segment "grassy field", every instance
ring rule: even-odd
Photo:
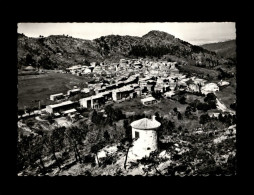
[[[83,82],[87,82],[87,78],[85,78],[69,74],[53,73],[48,73],[50,74],[36,75],[18,76],[18,108],[24,109],[24,106],[38,106],[38,103],[32,101],[37,100],[41,100],[41,104],[47,104],[45,105],[52,103],[49,99],[50,94],[62,93],[66,94],[68,90],[73,88],[73,86],[78,85]]]
[[[191,74],[195,73],[198,77],[202,78],[203,76],[206,80],[207,79],[211,81],[216,81],[219,73],[218,72],[218,71],[206,68],[203,68],[195,66],[187,65],[183,65],[185,66],[179,66],[178,68],[180,72],[187,73],[191,73]],[[209,74],[209,78],[208,76]]]
[[[137,114],[149,113],[148,114],[148,115],[153,114],[157,112],[163,115],[165,115],[172,111],[176,106],[180,112],[184,112],[187,106],[187,104],[181,104],[177,101],[169,99],[163,99],[159,102],[155,104],[147,106],[145,106],[141,103],[140,98],[136,98],[131,100],[122,102],[123,103],[114,103],[113,107],[115,108],[119,108],[123,111],[128,112],[134,112]]]
[[[221,100],[228,108],[230,108],[230,104],[234,103],[236,99],[236,82],[234,78],[230,78],[232,79],[226,80],[230,82],[230,85],[217,92],[216,91],[216,95],[220,101]]]

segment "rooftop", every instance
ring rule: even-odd
[[[49,96],[58,96],[63,95],[63,93],[59,93],[57,94],[53,94]]]
[[[75,103],[71,101],[64,101],[66,102],[62,102],[58,104],[50,105],[48,106],[52,108],[68,105],[71,104]]]
[[[138,120],[131,123],[131,126],[136,129],[140,129],[145,130],[154,129],[158,128],[161,124],[161,123],[157,121],[154,118],[154,120],[146,118],[144,118],[139,120]]]
[[[66,114],[76,112],[77,110],[73,108],[74,109],[67,110],[62,112],[62,114]]]
[[[126,86],[113,90],[115,92],[119,92],[130,91],[134,89],[132,87],[128,85],[129,86]]]
[[[147,97],[143,99],[140,100],[143,102],[152,101],[156,99],[153,97]]]

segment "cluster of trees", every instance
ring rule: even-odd
[[[220,113],[218,117],[219,118],[211,118],[208,114],[204,114],[200,116],[200,118],[199,123],[201,124],[205,124],[211,121],[219,121],[227,125],[228,126],[236,124],[236,115],[226,114],[224,116]]]
[[[190,107],[195,110],[196,109],[205,111],[205,112],[211,109],[216,109],[216,96],[212,93],[208,93],[204,99],[204,103],[203,103],[198,100],[196,100],[190,103]]]
[[[103,113],[99,112],[98,113],[95,109],[92,113],[91,120],[94,124],[100,125],[104,125],[108,124],[111,125],[114,123],[112,122],[118,121],[122,119],[124,119],[127,117],[122,113],[121,109],[117,108],[114,109],[111,105],[107,105],[104,110],[105,110],[105,115],[106,113],[107,117],[103,117]]]
[[[196,107],[191,106],[187,106],[185,111],[185,115],[188,119],[192,114],[192,112],[196,112]]]
[[[64,161],[72,155],[74,154],[76,162],[83,162],[83,158],[80,151],[83,145],[83,141],[85,138],[88,131],[87,125],[82,128],[83,129],[76,127],[72,127],[67,129],[64,127],[57,128],[50,132],[45,132],[40,135],[35,135],[31,134],[30,136],[25,136],[21,135],[20,139],[17,144],[17,171],[19,172],[29,167],[34,168],[39,168],[39,173],[45,174],[46,173],[56,166],[61,170]],[[52,165],[46,167],[45,162],[49,160],[53,161]]]
[[[136,46],[132,46],[130,52],[129,50],[129,55],[132,55],[138,57],[144,57],[148,56],[157,57],[159,58],[166,54],[174,54],[176,50],[173,49],[169,47],[165,46],[159,46],[141,45],[134,45]]]
[[[162,125],[158,128],[157,135],[160,140],[161,136],[166,135],[170,135],[175,127],[175,126],[174,122],[171,121],[160,116],[158,112],[156,112],[155,115],[156,116],[156,120],[160,122],[161,124]]]
[[[156,92],[153,91],[151,95],[157,100],[159,100],[163,98],[162,93],[158,91]]]
[[[30,65],[34,67],[37,65],[36,61],[35,61],[30,53],[29,52],[26,56],[25,61],[25,65],[28,65],[26,66]]]
[[[234,103],[230,104],[230,108],[236,111],[236,110],[237,105],[235,101]]]
[[[215,70],[219,71],[218,78],[219,79],[232,78],[234,75],[225,71],[221,68],[218,68]]]

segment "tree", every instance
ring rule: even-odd
[[[26,60],[24,61],[26,61],[26,65],[29,65],[34,66],[35,64],[35,60],[32,58],[31,54],[28,53],[26,56]]]
[[[186,103],[185,100],[186,102],[186,97],[185,96],[181,96],[179,99],[179,101],[181,104],[185,104]]]
[[[235,101],[234,103],[230,104],[230,108],[236,111],[236,107],[237,105]]]
[[[75,126],[72,127],[67,130],[66,135],[73,150],[75,155],[76,161],[78,161],[82,162],[82,159],[80,155],[79,147],[82,147],[83,145],[83,139],[84,141],[88,131],[87,126],[85,126],[81,129]]]
[[[132,136],[132,129],[130,125],[129,126],[129,122],[126,118],[123,123],[123,126],[125,130],[125,137],[129,140],[131,140]]]
[[[24,111],[23,109],[18,109],[18,115],[22,116],[25,112]]]
[[[96,144],[91,147],[91,152],[95,154],[98,164],[99,168],[100,166],[100,164],[99,159],[97,154],[99,150],[103,148],[104,146],[104,142],[100,142]]]
[[[162,98],[162,94],[159,90],[158,92],[152,92],[152,95],[155,99],[160,100]]]
[[[39,159],[40,164],[41,166],[40,168],[43,174],[47,173],[46,168],[43,161],[44,149],[44,140],[43,136],[36,136],[34,140],[33,138],[33,155],[35,159]]]
[[[126,170],[126,165],[128,156],[129,150],[133,145],[133,140],[131,140],[127,145],[127,149],[124,163],[124,167]]]
[[[108,141],[110,140],[110,136],[107,130],[104,132],[104,138],[107,142]]]
[[[208,122],[209,120],[210,122],[210,118],[208,114],[204,114],[200,116],[199,124],[200,122],[200,124],[204,124]]]
[[[204,99],[205,102],[207,102],[211,101],[216,100],[216,97],[214,93],[208,93]]]
[[[61,171],[61,163],[59,159],[57,158],[56,154],[57,152],[61,152],[64,146],[64,142],[65,131],[65,127],[60,127],[55,129],[51,132],[45,136],[43,137],[45,138],[44,142],[47,146],[49,150],[49,151],[52,155],[54,160],[55,160],[58,167]]]
[[[182,120],[182,115],[179,111],[177,116],[178,118],[178,120]]]

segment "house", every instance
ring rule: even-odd
[[[87,68],[82,72],[85,74],[90,74],[92,72],[91,68]]]
[[[72,66],[68,68],[66,68],[66,71],[73,73],[76,73],[77,70],[81,70],[82,66],[80,65],[74,65],[76,66]]]
[[[164,92],[164,88],[162,84],[156,84],[154,88],[154,89],[155,92],[159,92],[163,93]]]
[[[153,97],[147,97],[143,99],[141,99],[141,101],[144,105],[148,105],[156,103],[158,101]]]
[[[83,88],[81,91],[81,93],[89,93],[90,92],[90,88]]]
[[[130,97],[130,94],[134,92],[134,89],[130,86],[125,86],[120,88],[119,88],[112,91],[112,97],[114,101],[116,101],[127,98],[128,97]]]
[[[174,95],[175,95],[175,92],[174,91],[170,91],[165,93],[164,94],[165,97],[170,98]]]
[[[45,110],[47,110],[45,111],[51,114],[58,112],[58,113],[71,109],[76,107],[76,103],[71,101],[67,101],[57,104],[51,105],[47,105]]]
[[[219,88],[217,84],[213,83],[209,83],[207,84],[201,88],[201,92],[204,94],[213,93],[220,90],[219,89]]]
[[[73,90],[68,90],[67,93],[68,96],[72,96],[80,93],[82,91],[79,89],[71,89]]]
[[[27,67],[23,69],[26,71],[32,71],[37,70],[35,68],[31,66],[27,66]]]
[[[61,99],[64,97],[63,93],[58,93],[60,94],[56,94],[50,95],[50,100],[53,101]]]
[[[219,83],[218,81],[218,84],[220,87],[229,85],[230,83],[226,81],[222,81],[222,79]]]
[[[100,108],[105,102],[104,96],[100,94],[96,94],[98,95],[95,95],[88,97],[80,99],[79,102],[81,107],[96,109]]]
[[[77,112],[78,111],[74,108],[67,110],[62,112],[62,115],[65,116],[70,115]]]

